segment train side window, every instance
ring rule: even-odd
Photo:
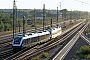
[[[25,44],[25,40],[24,39],[22,43]]]
[[[42,31],[41,31],[37,33],[42,33]]]
[[[28,39],[26,39],[26,45],[28,43]]]
[[[23,43],[24,45],[27,44],[27,39],[24,39]]]
[[[29,43],[29,39],[28,38],[27,43]]]
[[[28,43],[30,43],[30,37],[28,40]]]

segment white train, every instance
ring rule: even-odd
[[[62,33],[61,26],[60,28],[56,28],[44,31],[41,31],[37,33],[26,34],[25,36],[21,35],[16,36],[13,40],[12,45],[13,49],[21,49],[25,47],[27,47],[31,45],[39,43],[43,41],[45,41],[49,39],[54,38],[58,36]]]

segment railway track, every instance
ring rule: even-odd
[[[11,46],[12,37],[11,33],[10,35],[7,35],[3,37],[4,36],[0,36],[1,40],[0,41],[1,45],[0,46],[1,46],[0,51],[0,58],[3,59],[7,58],[8,57],[13,56],[14,59],[15,55],[20,55],[18,54],[24,52],[22,51],[26,51],[31,48],[32,48],[32,47],[25,49],[24,49],[20,51],[19,50],[17,54],[17,52],[13,53]],[[55,41],[52,40],[52,41],[49,40],[47,41],[43,43],[42,42],[40,46],[39,44],[34,47],[33,45],[34,49],[37,49],[38,49],[51,43]],[[61,36],[61,38],[68,33],[68,32],[64,34]],[[5,37],[5,38],[4,39],[4,37]],[[46,43],[47,42],[49,43]],[[38,47],[39,48],[37,48],[37,47]],[[1,52],[2,52],[2,53],[1,54]]]
[[[90,46],[90,39],[87,37],[82,33],[81,38],[83,38],[83,40],[85,40]]]
[[[12,37],[7,37],[3,38],[0,38],[3,40],[0,40],[0,50],[1,50],[6,47],[11,45],[12,39]]]
[[[70,50],[76,42],[78,39],[78,38],[82,36],[82,34],[87,27],[89,23],[87,23],[83,28],[82,26],[82,30],[81,28],[76,35],[66,44],[68,45],[65,45],[63,49],[59,51],[59,53],[51,60],[63,60]]]
[[[85,24],[80,24],[80,26],[79,24],[77,28],[77,26],[73,29],[75,30],[71,29],[73,31],[71,32],[69,31],[66,36],[66,34],[65,34],[60,37],[58,37],[49,41],[48,43],[40,44],[42,45],[37,45],[32,48],[25,51],[26,52],[22,51],[18,52],[19,53],[14,54],[11,56],[7,58],[6,59],[6,60],[13,59],[17,59],[18,60],[23,59],[27,59],[32,57],[42,52],[43,51],[49,50],[50,49],[58,45],[59,44],[65,42],[63,41],[69,42],[65,40],[67,40],[67,38],[69,38],[68,41],[70,38],[69,37],[78,30],[80,30],[80,27],[81,29],[84,25]],[[74,35],[73,34],[73,36],[74,36]],[[22,54],[21,55],[21,53],[22,53]]]
[[[8,34],[10,35],[0,36],[0,50],[1,50],[6,47],[10,46],[13,38],[12,34]],[[27,30],[27,32],[30,32],[28,33],[33,32],[36,30],[33,29],[31,30]],[[42,26],[41,28],[37,28],[37,31],[41,31],[42,30]],[[62,26],[61,23],[58,25]],[[55,25],[54,23],[53,26]],[[78,22],[78,21],[77,20],[77,22]]]
[[[24,59],[29,59],[34,56],[44,51],[46,51],[60,44],[61,43],[62,43],[74,33],[72,32],[76,32],[74,31],[78,29],[82,26],[79,27],[71,32],[72,33],[67,34],[66,36],[61,39],[57,38],[55,38],[53,43],[46,45],[48,46],[43,46],[42,48],[35,50],[36,49],[32,50],[35,52],[29,53],[28,54],[29,51],[27,51],[24,53],[13,59],[21,60],[20,59],[26,60]],[[30,52],[31,52],[32,51],[30,51]],[[25,55],[24,56],[24,54],[25,54]]]

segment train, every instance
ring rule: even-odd
[[[36,33],[29,33],[31,34],[28,33],[24,35],[23,34],[19,35],[18,35],[13,38],[12,45],[13,50],[21,49],[26,47],[31,46],[38,43],[51,39],[56,37],[60,35],[61,35],[62,31],[61,27],[57,27],[59,28],[55,28],[43,31],[40,31]]]

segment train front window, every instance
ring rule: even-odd
[[[22,38],[23,37],[17,37],[15,38],[14,39],[14,44],[20,44],[20,42]]]

